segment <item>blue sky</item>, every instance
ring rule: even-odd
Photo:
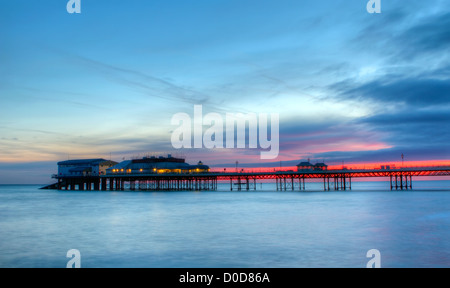
[[[444,1],[382,1],[382,14],[367,14],[365,0],[320,1],[217,0],[167,1],[141,1],[81,0],[82,14],[67,14],[65,0],[32,1],[18,0],[0,0],[0,173],[0,183],[17,182],[27,170],[26,183],[49,182],[43,175],[53,172],[57,161],[78,158],[112,157],[115,161],[149,153],[180,153],[193,163],[199,160],[218,166],[233,165],[237,159],[249,165],[267,165],[259,160],[259,152],[244,150],[194,150],[173,151],[170,141],[172,115],[181,112],[192,114],[194,105],[201,104],[206,112],[280,113],[280,155],[276,162],[306,159],[325,159],[328,163],[394,161],[404,152],[407,160],[449,160],[450,88],[450,6]]]

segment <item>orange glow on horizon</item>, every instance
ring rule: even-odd
[[[383,166],[389,166],[393,169],[398,168],[427,167],[437,167],[450,166],[450,160],[426,160],[422,161],[405,161],[402,163],[401,161],[366,163],[351,163],[342,165],[329,165],[327,170],[339,170],[343,168],[356,170],[361,169],[379,169]],[[238,167],[238,172],[256,172],[263,172],[286,171],[297,171],[297,166],[287,166],[285,167]],[[236,172],[236,168],[232,167],[225,168],[213,168],[210,170],[213,172],[224,172],[224,169],[226,169],[226,171],[231,173]]]

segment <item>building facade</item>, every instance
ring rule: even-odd
[[[301,163],[297,165],[297,171],[299,172],[318,171],[327,171],[329,166],[324,163],[318,163],[314,164],[314,165],[309,162],[309,160],[306,162],[301,162]]]
[[[126,160],[106,170],[106,175],[119,175],[128,174],[132,175],[141,174],[171,174],[169,173],[180,174],[205,173],[210,171],[209,166],[205,165],[200,161],[197,165],[191,165],[185,162],[185,159],[171,157],[170,155],[167,157],[145,157],[141,159]]]
[[[102,159],[79,159],[77,160],[70,160],[58,162],[58,171],[57,178],[85,177],[96,177],[102,175],[106,175],[106,170],[118,164],[118,163],[113,161]]]

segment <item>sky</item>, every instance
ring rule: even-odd
[[[50,174],[56,172],[58,161],[82,158],[103,158],[118,161],[138,157],[169,154],[185,157],[192,164],[200,160],[212,167],[234,167],[237,160],[244,167],[292,165],[309,158],[313,163],[324,161],[330,165],[399,162],[401,155],[410,163],[450,163],[450,6],[444,0],[382,0],[381,14],[369,14],[366,9],[367,0],[238,0],[155,0],[149,1],[81,0],[81,14],[67,14],[66,0],[27,1],[23,0],[0,0],[0,183],[50,183]],[[176,113],[194,114],[194,105],[202,105],[204,113],[257,113],[279,113],[279,152],[277,159],[261,161],[259,149],[173,149],[170,136],[177,127],[170,123]]]

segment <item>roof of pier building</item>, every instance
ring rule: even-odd
[[[62,165],[69,166],[92,166],[99,165],[104,162],[108,162],[109,161],[101,158],[97,158],[99,159],[82,159],[72,160],[62,161],[57,163],[58,166],[64,166]]]
[[[305,167],[313,167],[314,165],[309,162],[302,162],[296,166]]]

